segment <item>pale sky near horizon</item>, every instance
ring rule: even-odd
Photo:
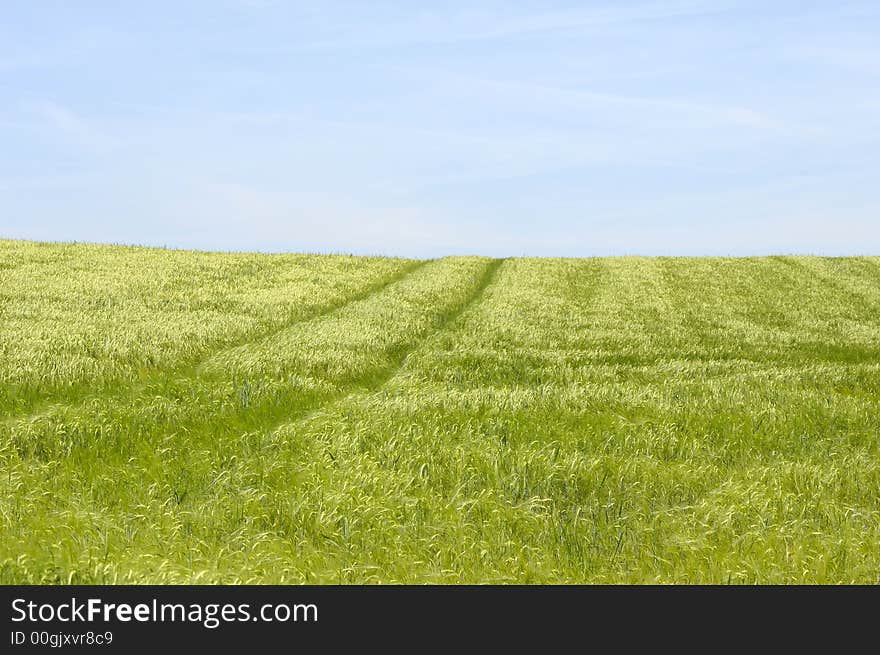
[[[832,1],[420,2],[287,2],[264,0],[181,2],[48,2],[4,2],[0,23],[0,237],[108,242],[224,250],[343,252],[429,256],[470,253],[494,255],[727,254],[880,254],[880,1]]]

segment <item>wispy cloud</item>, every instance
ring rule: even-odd
[[[25,56],[19,55],[10,55],[6,56],[0,55],[0,72],[6,72],[17,71],[32,68],[42,64],[43,58],[37,55],[29,55]]]
[[[33,106],[34,115],[63,138],[68,141],[95,153],[104,153],[116,146],[116,141],[106,133],[68,108],[52,102],[43,102]]]
[[[221,249],[300,250],[357,252],[363,254],[393,254],[407,248],[409,252],[429,253],[432,243],[467,247],[468,239],[457,226],[443,221],[423,208],[401,205],[363,206],[345,198],[344,194],[275,190],[237,183],[222,183],[192,179],[186,181],[186,189],[178,188],[181,198],[172,198],[158,210],[159,220],[165,224],[160,232],[179,243],[190,245],[206,244]],[[272,233],[274,246],[268,246],[263,235]],[[168,224],[175,225],[169,232]]]
[[[22,234],[246,249],[336,249],[431,254],[466,251],[537,254],[638,251],[695,252],[770,244],[812,247],[796,220],[825,239],[834,226],[846,226],[837,243],[877,244],[876,156],[880,127],[877,83],[876,2],[817,3],[693,0],[600,0],[596,2],[493,0],[436,4],[344,0],[313,3],[249,0],[181,4],[157,0],[159,9],[129,3],[42,11],[27,2],[7,9],[0,30],[0,186],[4,227],[12,220]]]
[[[436,45],[524,38],[557,34],[578,34],[623,25],[645,23],[725,13],[736,6],[730,2],[695,0],[682,0],[677,2],[654,2],[625,6],[609,4],[605,6],[557,9],[524,12],[522,7],[507,2],[472,5],[465,9],[445,7],[443,11],[413,10],[403,15],[386,16],[373,5],[352,5],[350,14],[356,19],[347,22],[335,21],[331,30],[320,29],[328,24],[320,11],[304,15],[304,25],[317,28],[318,36],[302,39],[279,49],[288,50],[380,47],[387,48],[414,45]],[[279,48],[267,45],[260,49],[265,52]]]
[[[725,124],[777,132],[817,133],[818,127],[797,124],[773,117],[757,109],[742,106],[708,103],[696,100],[628,95],[588,91],[540,84],[482,78],[434,70],[412,70],[413,75],[425,79],[431,79],[433,83],[443,80],[462,89],[477,90],[483,97],[501,92],[507,94],[504,99],[508,101],[515,95],[521,102],[543,106],[551,110],[585,109],[599,106],[611,111],[625,109],[647,112],[657,117],[673,115],[687,121],[700,120],[714,124]]]
[[[795,57],[826,66],[830,65],[855,71],[880,75],[880,48],[875,45],[841,44],[806,45],[790,49],[789,53]]]

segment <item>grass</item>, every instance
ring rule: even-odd
[[[370,583],[374,582],[697,583],[880,583],[880,258],[660,258],[528,259],[447,258],[431,261],[333,256],[211,254],[134,248],[0,241],[0,583]]]

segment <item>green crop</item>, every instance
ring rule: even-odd
[[[747,258],[443,259],[428,261],[343,256],[226,254],[0,241],[0,583],[451,583],[480,582],[561,583],[880,582],[880,258]]]

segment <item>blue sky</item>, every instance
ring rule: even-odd
[[[880,3],[869,1],[441,2],[279,2],[254,0],[189,2],[32,2],[4,2],[0,27],[0,237],[112,242],[230,250],[353,252],[429,256],[466,253],[497,255],[714,254],[880,254]]]

